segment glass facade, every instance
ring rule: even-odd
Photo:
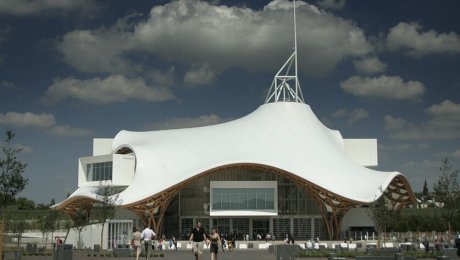
[[[212,210],[275,210],[274,196],[275,192],[273,188],[213,188],[212,191],[213,200]]]
[[[87,180],[90,181],[101,181],[112,180],[112,161],[107,161],[109,162],[102,162],[87,164],[86,166],[86,170]]]
[[[247,233],[251,239],[256,239],[258,234],[273,234],[277,240],[283,239],[287,233],[291,233],[295,239],[302,240],[318,237],[323,240],[327,238],[327,235],[320,210],[314,201],[303,188],[288,179],[269,170],[251,167],[235,167],[217,170],[192,181],[178,193],[166,211],[164,220],[163,231],[166,236],[174,236],[186,239],[196,222],[200,221],[208,233],[211,228],[218,228],[219,232],[242,239]],[[277,197],[277,207],[278,211],[276,216],[210,216],[211,208],[229,208],[234,209],[257,208],[260,202],[260,207],[271,208],[273,203],[270,199],[273,189],[238,188],[231,187],[218,190],[219,186],[211,188],[211,181],[220,182],[247,182],[276,181]],[[260,200],[255,199],[260,190]]]

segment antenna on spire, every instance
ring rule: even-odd
[[[294,51],[278,72],[275,76],[271,85],[270,89],[266,98],[265,103],[276,102],[293,102],[304,103],[304,101],[297,75],[298,75],[297,60],[297,42],[296,19],[296,5],[294,0],[293,3],[293,14],[294,36]],[[293,88],[288,84],[293,81],[295,87]],[[291,73],[292,64],[294,67],[294,74]]]

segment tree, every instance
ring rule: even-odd
[[[113,187],[109,186],[103,186],[101,183],[97,192],[100,201],[96,206],[95,204],[95,209],[97,209],[98,215],[97,214],[98,219],[102,226],[101,231],[101,238],[100,242],[101,248],[103,247],[103,235],[105,224],[107,220],[113,218],[115,215],[115,211],[116,203],[119,195],[113,195],[115,191],[114,191]],[[103,254],[101,249],[100,254]]]
[[[22,238],[22,234],[23,234],[25,230],[27,230],[29,226],[25,219],[24,219],[20,217],[17,217],[12,219],[7,222],[7,230],[8,230],[12,233],[13,233],[17,240],[16,243],[16,250],[19,250],[20,241]]]
[[[425,202],[429,197],[429,192],[427,184],[427,180],[425,178],[425,180],[422,192],[422,197]]]
[[[35,209],[35,202],[24,197],[21,197],[16,200],[16,204],[18,207],[18,209]]]
[[[384,194],[379,198],[374,203],[370,205],[368,213],[369,217],[373,220],[377,230],[377,234],[378,240],[377,247],[380,248],[380,244],[381,238],[382,233],[386,232],[387,227],[390,225],[393,218],[396,213],[394,211],[391,207],[391,204]],[[384,241],[385,243],[385,236]]]
[[[73,227],[78,233],[77,249],[81,249],[83,246],[83,242],[81,233],[85,225],[86,226],[89,222],[89,214],[87,209],[83,208],[78,208],[72,217]],[[69,233],[68,231],[67,234]]]
[[[1,170],[0,181],[0,210],[1,214],[0,227],[0,256],[3,252],[3,239],[4,221],[5,223],[4,214],[5,210],[8,205],[14,202],[16,195],[24,189],[29,179],[23,177],[23,174],[27,165],[17,158],[17,156],[22,150],[22,148],[13,148],[12,141],[15,135],[13,131],[9,130],[6,133],[5,143],[2,148],[3,155],[0,158],[0,166]]]
[[[460,202],[460,187],[458,181],[458,175],[459,171],[458,169],[454,170],[448,158],[444,158],[441,164],[440,170],[441,174],[438,180],[433,186],[434,196],[437,201],[442,203],[444,208],[443,213],[443,217],[447,223],[447,229],[451,235],[451,226],[455,216],[456,212],[459,207],[458,203]]]
[[[55,237],[54,236],[54,232],[59,228],[58,218],[59,220],[59,213],[55,209],[48,207],[48,210],[47,215],[41,216],[36,222],[38,228],[42,233],[43,237],[45,241],[45,245],[47,245],[48,241],[48,234],[51,233],[51,238]],[[51,200],[51,205],[55,205],[54,199]]]

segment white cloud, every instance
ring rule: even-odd
[[[87,136],[91,134],[91,130],[82,128],[78,128],[65,125],[58,125],[53,114],[44,113],[40,114],[36,114],[29,112],[22,113],[14,112],[8,112],[4,114],[0,114],[0,124],[5,125],[16,127],[21,127],[28,128],[30,127],[37,128],[51,134],[63,136]],[[24,148],[27,149],[27,147]]]
[[[22,113],[12,112],[8,112],[5,114],[0,114],[0,124],[8,125],[16,127],[49,127],[55,125],[56,121],[54,115],[45,113],[40,114],[36,114],[29,112]]]
[[[21,152],[24,153],[32,153],[33,151],[32,147],[20,144],[17,144],[15,145],[17,149],[21,149]]]
[[[175,129],[184,128],[197,127],[217,124],[229,121],[232,119],[230,118],[221,118],[220,116],[213,114],[208,115],[203,115],[196,118],[172,118],[168,120],[162,122],[158,122],[150,124],[145,127],[146,130],[156,130]]]
[[[317,3],[322,7],[328,9],[338,10],[342,9],[345,5],[346,4],[346,0],[322,0]]]
[[[405,143],[392,144],[388,145],[383,144],[379,143],[378,148],[379,150],[388,151],[403,151],[408,150],[412,147],[409,144]]]
[[[98,8],[96,3],[92,0],[32,0],[34,1],[26,0],[2,0],[0,3],[0,14],[2,13],[14,15],[34,15],[46,12],[46,13],[61,12],[65,11],[65,12],[78,10],[87,12],[92,11]]]
[[[357,71],[364,74],[371,74],[380,73],[384,71],[385,71],[388,66],[384,63],[380,61],[378,57],[367,57],[369,58],[365,58],[354,60],[353,63],[354,66]]]
[[[398,50],[403,50],[408,55],[418,57],[430,54],[440,54],[449,53],[460,54],[460,35],[453,32],[445,33],[439,33],[433,30],[422,32],[422,26],[417,23],[409,23],[401,22],[397,25],[389,30],[386,41],[388,49],[393,51]]]
[[[407,162],[402,165],[402,173],[408,177],[410,181],[413,190],[421,190],[424,184],[426,179],[428,184],[430,186],[435,182],[437,178],[433,176],[437,176],[439,172],[439,168],[441,164],[441,161],[424,160],[422,161],[413,161]]]
[[[367,118],[369,115],[368,111],[364,109],[360,108],[358,109],[356,109],[349,111],[345,109],[340,109],[336,111],[332,114],[332,117],[339,118],[344,118],[347,120],[347,124],[352,124],[360,120]]]
[[[0,88],[7,89],[15,89],[16,87],[14,83],[7,81],[0,80]]]
[[[409,126],[409,122],[401,118],[394,117],[389,115],[385,115],[387,116],[384,116],[384,120],[385,128],[388,130],[399,130],[405,128],[408,124]]]
[[[101,28],[93,31],[81,30],[70,32],[64,36],[58,47],[67,63],[83,71],[118,73],[125,70],[142,72],[142,67],[133,69],[128,53],[133,52],[154,55],[168,61],[189,64],[208,64],[213,71],[218,72],[230,67],[240,67],[250,70],[262,70],[275,71],[289,55],[292,48],[292,1],[273,1],[262,9],[257,11],[244,7],[216,6],[204,1],[192,1],[180,0],[153,7],[147,20],[138,21],[132,26],[123,27],[121,21],[111,28]],[[301,69],[310,75],[323,75],[329,72],[339,63],[347,58],[365,55],[372,51],[373,47],[367,40],[363,31],[352,22],[335,16],[331,13],[320,11],[317,7],[299,1],[297,11],[299,49],[298,54],[302,64]]]
[[[62,136],[88,136],[92,134],[91,130],[83,128],[74,127],[66,125],[62,125],[60,126],[55,126],[49,129],[52,134]]]
[[[87,30],[78,30],[67,33],[57,47],[58,51],[63,55],[63,61],[84,72],[107,72],[111,73],[130,72],[138,72],[142,70],[139,65],[134,65],[127,59],[123,58],[124,51],[131,49],[132,38],[132,34],[120,31],[116,28],[112,28],[111,30],[101,29],[93,31]]]
[[[453,128],[458,127],[460,130],[460,104],[456,104],[449,100],[444,100],[441,104],[437,105],[433,105],[427,109],[426,108],[426,113],[434,118],[430,121],[431,124],[439,127],[448,128]]]
[[[212,71],[209,65],[205,63],[206,64],[193,64],[190,70],[185,73],[184,80],[184,85],[187,86],[195,86],[206,85],[212,83],[215,79],[217,75],[218,74],[213,71]]]
[[[460,149],[455,151],[452,153],[452,156],[455,158],[460,158]]]
[[[166,71],[162,71],[154,69],[147,73],[147,77],[151,79],[156,85],[167,86],[173,86],[177,84],[175,80],[175,76],[176,70],[174,66],[172,66]]]
[[[170,100],[174,98],[171,92],[166,88],[156,88],[147,85],[143,79],[139,78],[130,79],[120,75],[112,75],[102,79],[98,77],[87,80],[80,80],[72,78],[58,79],[49,87],[43,98],[44,103],[52,104],[69,99],[76,99],[82,102],[96,104],[104,104],[116,102],[124,102],[129,99],[142,100],[140,101],[154,102]]]
[[[356,96],[384,98],[387,99],[403,100],[407,99],[412,100],[418,100],[426,92],[426,88],[421,82],[413,81],[404,82],[403,79],[398,76],[387,76],[383,75],[376,78],[367,77],[361,78],[363,77],[354,76],[340,83],[340,85],[344,91]]]
[[[428,121],[417,124],[406,120],[388,115],[384,116],[384,122],[386,130],[387,130],[392,138],[406,140],[417,140],[436,139],[440,140],[445,139],[453,139],[460,138],[460,104],[456,104],[448,100],[444,100],[441,104],[432,106],[425,110],[426,114],[431,117]]]

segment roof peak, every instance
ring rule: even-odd
[[[298,79],[297,52],[297,42],[296,23],[295,0],[293,2],[293,15],[294,37],[294,51],[275,76],[272,82],[270,89],[266,98],[265,103],[280,102],[294,102],[305,103]],[[293,66],[294,64],[294,73],[290,72]],[[292,81],[294,86],[289,85]]]

